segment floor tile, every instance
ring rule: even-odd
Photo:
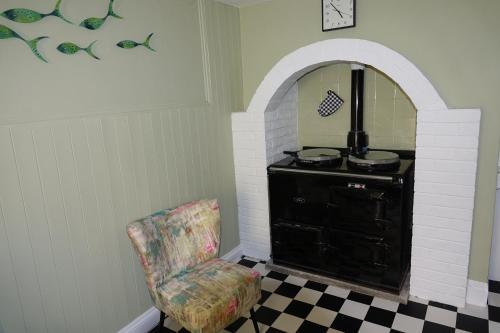
[[[286,332],[296,332],[304,320],[304,319],[285,313],[283,313],[273,322],[272,327],[282,330]]]
[[[281,330],[271,327],[265,332],[267,333],[288,333]],[[261,331],[259,332],[264,333],[263,331]]]
[[[408,304],[404,305],[405,304],[400,304],[398,308],[397,312],[403,314],[413,317],[421,319],[425,319],[427,309],[427,305],[410,301],[408,301]]]
[[[417,303],[426,304],[426,306],[429,302],[428,300],[421,298],[410,295],[409,298],[409,300]]]
[[[179,331],[182,327],[178,322],[169,317],[168,317],[165,319],[164,326],[171,330],[175,332]]]
[[[364,319],[366,321],[387,327],[391,328],[396,314],[395,312],[386,310],[371,306],[366,315]]]
[[[464,308],[458,308],[457,312],[471,316],[480,318],[484,319],[488,319],[488,308],[486,307],[481,307],[473,305],[467,304],[466,304]]]
[[[226,331],[231,332],[237,332],[240,328],[248,319],[244,317],[241,317],[238,319],[230,325],[225,328]]]
[[[286,282],[296,285],[301,286],[301,287],[305,285],[305,282],[306,284],[308,280],[304,279],[305,278],[298,277],[291,275],[290,275],[285,279],[285,283]]]
[[[252,268],[258,263],[256,262],[251,260],[245,259],[240,259],[242,260],[238,261],[238,264],[251,268]]]
[[[273,271],[270,271],[266,276],[270,278],[272,278],[276,280],[284,281],[288,276],[289,275]]]
[[[258,303],[258,304],[262,304],[269,298],[272,293],[262,289],[261,292],[261,297]]]
[[[260,273],[262,277],[263,276],[265,276],[271,271],[265,268],[265,264],[259,263],[257,263],[252,269]]]
[[[424,320],[428,321],[448,326],[453,327],[455,327],[456,322],[457,314],[456,312],[443,309],[428,305],[427,312]]]
[[[350,292],[349,290],[335,286],[328,286],[326,290],[325,289],[325,293],[339,297],[343,298],[347,298]]]
[[[393,329],[398,330],[402,332],[409,333],[421,333],[423,329],[424,321],[424,320],[412,317],[399,313],[397,313],[394,320],[392,327]]]
[[[497,281],[489,280],[488,285],[489,292],[493,292],[499,294],[500,294],[500,281]]]
[[[283,282],[274,292],[281,295],[292,298],[294,298],[297,294],[300,291],[301,287],[285,282]]]
[[[327,294],[323,294],[320,298],[316,304],[316,305],[333,311],[338,312],[342,306],[345,300],[342,298],[335,296]]]
[[[489,314],[488,319],[496,322],[500,322],[500,307],[490,306],[488,306],[488,312]]]
[[[460,333],[471,332],[500,332],[500,307],[489,306],[490,321],[488,321],[488,307],[480,307],[468,305],[464,308],[460,308],[411,296],[408,306],[376,297],[372,297],[334,286],[328,286],[298,277],[264,269],[265,263],[253,258],[245,257],[238,262],[247,267],[251,267],[267,276],[262,279],[261,299],[255,307],[261,333],[335,333],[344,332],[394,333],[405,332],[443,333],[452,332]],[[254,333],[254,327],[247,313],[219,333]],[[188,331],[168,317],[161,333],[185,333]],[[490,289],[490,303],[499,297]],[[500,290],[500,282],[493,285]]]
[[[500,293],[495,293],[489,292],[488,295],[488,301],[487,301],[489,305],[500,307]]]
[[[336,317],[331,326],[331,328],[347,333],[354,333],[358,332],[360,327],[361,327],[362,322],[363,321],[358,319],[347,316],[339,313]]]
[[[307,288],[302,288],[296,296],[295,299],[311,304],[315,305],[321,297],[323,295],[321,292]]]
[[[262,304],[265,306],[282,312],[292,301],[292,299],[278,294],[270,294],[272,295]]]
[[[329,329],[328,329],[327,333],[345,333],[338,330],[331,328]]]
[[[457,307],[445,304],[439,302],[429,301],[428,305],[440,308],[447,310],[456,312],[457,311]]]
[[[324,333],[328,331],[329,327],[326,327],[313,322],[308,321],[304,321],[301,325],[296,332],[297,333]]]
[[[266,325],[271,326],[271,325],[281,313],[279,311],[269,308],[265,306],[261,306],[256,312],[256,317],[258,322],[263,323]]]
[[[289,314],[305,319],[309,314],[314,306],[310,304],[296,300],[293,300],[284,311],[285,313]]]
[[[500,323],[491,321],[489,323],[489,332],[492,333],[496,332],[500,332]]]
[[[237,333],[255,333],[255,328],[254,330],[253,322],[250,320],[248,320],[238,329]],[[268,328],[268,326],[262,323],[258,323],[259,331],[262,332],[266,332],[266,331]]]
[[[309,314],[306,319],[309,321],[328,327],[330,327],[337,314],[337,312],[326,309],[321,307],[315,306],[311,311]]]
[[[351,291],[348,296],[347,298],[350,300],[355,301],[359,303],[363,303],[367,305],[370,305],[372,302],[374,297],[372,296],[367,295]]]
[[[373,302],[372,300],[371,306],[374,306],[378,308],[384,309],[390,311],[396,312],[399,306],[399,303],[384,299],[378,297],[374,297]]]
[[[315,290],[320,292],[324,292],[327,289],[328,285],[312,281],[307,281],[307,282],[304,286],[304,287]]]
[[[261,289],[271,292],[273,292],[281,285],[281,281],[265,277],[264,277],[261,282]]]
[[[476,333],[488,332],[488,320],[459,313],[458,315],[457,313],[457,319],[456,328],[471,332]]]
[[[422,333],[455,333],[455,329],[452,327],[447,326],[431,322],[426,321],[424,324]]]
[[[369,322],[364,321],[361,326],[359,330],[359,333],[389,333],[391,329],[390,327],[386,327]]]
[[[350,300],[346,300],[343,304],[341,308],[338,312],[349,316],[363,320],[365,317],[370,307],[371,306],[361,303],[355,302]]]

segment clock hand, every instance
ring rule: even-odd
[[[336,8],[332,1],[330,1],[331,6],[338,12],[341,18],[343,18],[343,16],[341,12]]]

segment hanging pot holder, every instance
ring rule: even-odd
[[[343,105],[344,101],[332,90],[328,90],[327,92],[328,96],[321,102],[318,109],[318,113],[323,117],[326,117],[331,115],[337,111]]]

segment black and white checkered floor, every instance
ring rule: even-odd
[[[500,305],[500,294],[489,293],[490,303],[498,306],[478,307],[468,305],[465,309],[411,297],[407,305],[357,293],[349,290],[310,281],[294,276],[279,273],[265,269],[265,263],[245,256],[238,263],[259,271],[262,275],[262,298],[255,308],[261,333],[299,332],[304,333],[343,332],[349,333],[354,332],[376,333],[381,332],[423,332],[428,333],[467,332],[500,332]],[[247,315],[226,328],[223,332],[254,333],[252,324]],[[176,323],[167,318],[164,332],[188,332]],[[494,285],[490,284],[490,291],[500,292],[500,284]]]

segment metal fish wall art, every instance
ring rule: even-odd
[[[62,53],[68,55],[73,55],[79,52],[80,51],[84,51],[89,55],[95,59],[100,60],[100,58],[95,55],[92,50],[92,46],[97,42],[95,41],[88,46],[89,47],[83,48],[74,43],[70,42],[65,42],[58,45],[57,50]]]
[[[47,61],[39,52],[37,46],[39,41],[43,39],[48,38],[47,36],[38,37],[34,39],[30,40],[27,40],[23,38],[18,34],[16,32],[5,26],[0,24],[0,39],[5,39],[16,38],[21,40],[27,44],[36,57],[45,62],[47,62]]]
[[[64,18],[60,10],[60,7],[62,0],[58,0],[56,4],[55,8],[52,12],[44,14],[45,13],[40,13],[36,11],[24,8],[16,8],[7,10],[1,13],[0,16],[1,16],[15,22],[22,23],[33,23],[41,20],[46,17],[51,16],[59,17],[67,23],[74,24],[65,18]]]
[[[154,33],[150,33],[152,34],[149,34],[144,43],[138,43],[134,41],[130,40],[124,40],[117,43],[117,46],[124,49],[130,49],[134,48],[138,46],[143,46],[148,49],[152,51],[157,51],[151,47],[150,46],[150,40]]]
[[[106,16],[102,18],[98,18],[94,17],[85,19],[85,20],[80,23],[80,26],[84,27],[90,30],[96,30],[100,28],[104,23],[107,19],[109,17],[113,17],[118,19],[122,19],[122,17],[113,12],[113,4],[114,0],[110,0],[108,10],[108,12]]]

